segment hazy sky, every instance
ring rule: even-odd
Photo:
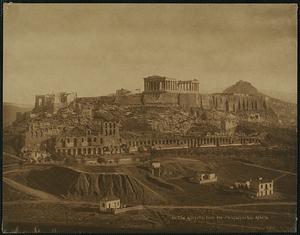
[[[170,4],[123,4],[5,4],[4,9],[4,101],[24,104],[34,102],[34,95],[48,93],[55,91],[77,91],[79,96],[97,96],[111,93],[120,88],[143,88],[143,77],[151,75],[161,75],[184,80],[199,78],[201,92],[218,92],[239,80],[247,80],[259,89],[296,93],[297,47],[296,22],[297,4],[247,5]]]

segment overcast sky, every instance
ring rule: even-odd
[[[297,52],[296,23],[297,6],[293,4],[260,5],[224,5],[194,4],[185,5],[179,4],[138,4],[117,4],[5,4],[4,9],[4,101],[16,103],[33,103],[35,94],[41,94],[59,91],[77,91],[79,96],[97,96],[111,93],[120,88],[134,89],[143,87],[143,77],[151,75],[161,75],[184,80],[199,78],[201,92],[219,92],[241,79],[251,82],[257,89],[296,93]]]

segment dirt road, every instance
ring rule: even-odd
[[[292,175],[296,176],[297,174],[293,172],[281,170],[276,169],[263,166],[255,164],[242,162],[242,164],[249,166],[255,167],[267,170],[269,170],[281,173]]]

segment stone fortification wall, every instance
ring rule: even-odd
[[[192,107],[200,107],[201,105],[201,98],[200,94],[191,94],[183,93],[178,95],[179,105],[185,109],[190,109]]]
[[[139,105],[143,105],[143,99],[142,94],[133,94],[131,95],[120,95],[116,96],[115,103],[118,105],[124,105],[129,106],[134,105],[132,106]]]
[[[267,104],[264,96],[257,96],[241,94],[212,94],[211,97],[211,102],[212,108],[213,108],[220,111],[228,111],[232,112],[245,111],[253,111],[266,110],[267,108]]]
[[[113,105],[115,103],[116,97],[114,96],[99,96],[101,97],[97,97],[97,103],[104,104]]]
[[[174,93],[156,93],[158,94],[152,93],[144,93],[143,96],[143,104],[146,105],[164,105],[168,106],[169,105],[174,106],[179,104],[178,101],[178,94]]]
[[[224,93],[214,94],[174,93],[164,92],[159,93],[143,93],[126,95],[112,96],[106,96],[98,97],[97,101],[101,103],[109,104],[126,105],[130,106],[130,105],[163,106],[181,106],[185,109],[189,109],[194,107],[198,107],[207,110],[216,110],[226,112],[254,111],[262,111],[268,109],[268,105],[266,99],[262,96],[258,96],[242,94],[226,94]]]

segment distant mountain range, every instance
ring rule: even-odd
[[[6,102],[4,102],[3,105],[3,123],[4,127],[8,126],[9,125],[14,121],[15,121],[16,117],[16,113],[19,112],[23,112],[30,111],[33,109],[33,105],[17,104],[10,103]]]

